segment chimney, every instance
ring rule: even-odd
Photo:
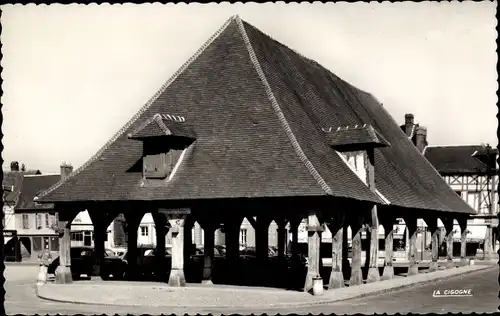
[[[19,163],[16,161],[12,161],[10,164],[10,170],[13,171],[19,171]]]
[[[69,164],[65,163],[62,163],[60,167],[61,173],[61,179],[64,180],[71,174],[73,170],[73,166]]]
[[[427,140],[427,128],[426,128],[422,126],[418,126],[416,129],[415,144],[420,153],[423,153],[424,150],[427,145],[428,145]]]
[[[411,136],[412,131],[415,124],[414,123],[414,115],[412,114],[405,114],[405,130],[406,134],[408,137]]]

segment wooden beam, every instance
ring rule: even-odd
[[[329,282],[328,289],[332,289],[344,287],[344,278],[342,266],[343,247],[343,233],[345,221],[345,212],[337,211],[333,217],[327,224],[330,231],[332,235],[332,270],[330,276]]]
[[[453,260],[453,218],[449,216],[447,217],[441,217],[441,221],[442,221],[445,228],[446,232],[447,257],[446,268],[450,269],[455,267]]]
[[[305,292],[311,292],[313,285],[313,279],[319,276],[320,245],[321,241],[321,234],[317,230],[313,230],[308,232],[308,270],[305,282],[304,289]],[[321,225],[316,212],[310,211],[308,217],[308,227],[317,227]]]
[[[58,218],[58,225],[57,230],[59,237],[59,265],[56,269],[55,274],[55,283],[60,284],[68,284],[73,282],[73,279],[71,269],[71,257],[70,253],[71,245],[71,223],[78,214],[79,212],[84,210],[80,205],[72,206],[70,207],[56,203],[54,207]]]
[[[414,275],[418,274],[418,265],[416,257],[417,249],[416,250],[417,228],[417,217],[413,216],[405,216],[404,218],[408,232],[410,241],[408,258],[409,262],[408,272],[408,276]]]
[[[169,213],[167,217],[171,227],[172,235],[172,244],[171,269],[168,284],[173,287],[184,287],[186,283],[184,272],[184,226],[187,214],[174,214]]]
[[[437,217],[436,217],[428,216],[430,217],[425,217],[424,220],[426,222],[428,229],[431,233],[431,261],[429,269],[429,272],[433,272],[438,270],[438,261],[439,247],[438,226]]]
[[[352,250],[351,269],[350,286],[359,285],[363,283],[363,280],[361,266],[361,250],[362,252],[361,243],[361,236],[363,229],[364,231],[363,225],[364,221],[362,216],[358,215],[354,218],[351,218],[350,224],[352,233]]]
[[[393,236],[394,230],[394,225],[398,223],[395,217],[393,217],[387,214],[383,214],[385,215],[381,215],[380,220],[381,223],[384,228],[385,240],[385,257],[383,275],[381,276],[381,280],[389,280],[394,277],[393,256],[393,250],[394,246],[393,242],[394,238]]]

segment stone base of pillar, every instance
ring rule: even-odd
[[[41,285],[46,283],[47,281],[47,273],[48,267],[44,265],[40,265],[39,270],[39,272],[37,278],[37,285]]]
[[[408,276],[417,275],[419,272],[418,268],[418,264],[410,264],[409,268],[408,269],[408,274],[407,274]]]
[[[304,292],[311,292],[313,288],[313,279],[319,276],[316,273],[312,272],[308,272],[306,276],[306,278],[304,288]]]
[[[459,265],[460,266],[468,266],[469,264],[469,260],[465,258],[461,258]]]
[[[168,284],[169,286],[176,287],[184,287],[186,286],[186,282],[184,272],[183,270],[176,269],[172,269],[170,273]]]
[[[455,268],[455,264],[453,260],[450,260],[448,259],[445,266],[448,269]]]
[[[386,266],[388,265],[384,266],[383,275],[382,274],[381,279],[382,281],[386,280],[390,280],[393,279],[394,275],[394,267],[392,266]]]
[[[367,283],[372,283],[380,281],[380,278],[379,269],[374,267],[370,267],[368,271],[367,278]]]
[[[363,280],[362,271],[361,269],[351,270],[351,275],[349,285],[352,286],[359,285],[363,284]]]
[[[202,280],[202,284],[211,285],[213,284],[212,280]]]
[[[437,261],[433,261],[431,262],[430,263],[429,270],[427,271],[431,272],[434,272],[438,270],[438,263]]]
[[[58,284],[68,284],[73,282],[72,274],[71,271],[70,267],[64,266],[59,265],[56,269],[55,274],[55,283]]]
[[[329,282],[328,289],[333,289],[340,288],[344,287],[344,277],[342,271],[332,271],[330,277]]]

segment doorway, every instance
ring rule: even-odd
[[[84,231],[83,234],[84,234],[83,238],[84,246],[92,246],[92,231]]]

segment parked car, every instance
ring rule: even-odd
[[[119,256],[119,257],[123,256],[124,252],[125,254],[126,248],[112,248],[111,250],[113,251],[115,256]]]
[[[241,250],[240,252],[240,256],[244,257],[242,258],[247,258],[256,257],[256,248],[254,247],[246,247]],[[272,257],[277,256],[277,251],[274,250],[272,246],[269,246],[268,249],[268,257]]]
[[[89,277],[94,275],[94,266],[96,265],[98,257],[97,253],[93,247],[84,246],[82,247],[72,247],[70,251],[71,263],[71,270],[73,279],[78,279],[83,273]],[[120,257],[112,255],[112,250],[106,249],[104,255],[104,262],[101,266],[101,277],[106,280],[111,276],[115,279],[122,279],[124,275],[126,266]],[[48,274],[55,274],[55,272],[60,263],[58,256],[50,264],[48,268]]]

